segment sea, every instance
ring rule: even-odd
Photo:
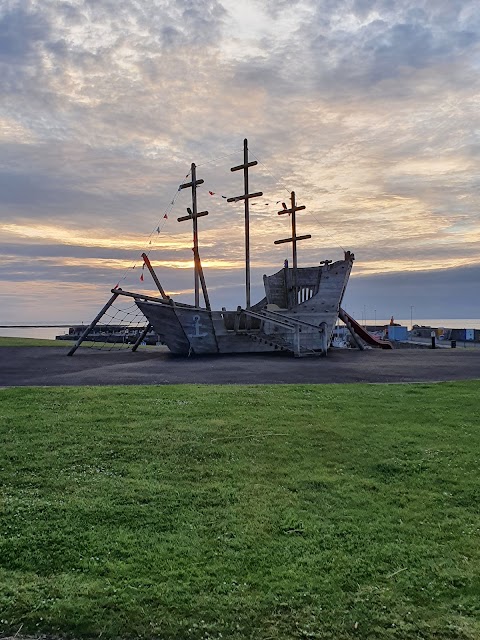
[[[21,337],[34,338],[53,339],[58,335],[68,333],[68,329],[64,327],[25,327],[18,326],[18,327],[0,328],[0,336],[5,337]],[[456,328],[461,329],[465,328],[470,329],[480,329],[480,319],[421,319],[413,318],[413,324],[433,327]],[[382,327],[390,323],[390,318],[386,319],[373,319],[355,318],[361,325],[375,326]],[[402,319],[394,318],[395,323],[411,328],[411,319]]]

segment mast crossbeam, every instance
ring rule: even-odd
[[[277,245],[296,241],[295,242],[306,239],[310,239],[312,237],[309,233],[308,235],[298,236],[294,237],[296,238],[290,237],[291,238],[282,239],[274,241],[274,244]]]
[[[259,197],[263,195],[263,192],[257,192],[250,194],[246,194],[239,196],[228,198],[227,197],[227,202],[235,202],[252,198]]]
[[[177,218],[177,221],[180,222],[188,220],[192,220],[192,219],[205,216],[209,214],[209,213],[210,212],[206,211],[199,212],[194,215],[191,210],[187,207],[187,211],[189,211],[189,215]]]
[[[234,172],[239,170],[244,169],[255,166],[259,163],[256,161],[250,161],[252,162],[247,162],[245,163],[231,168],[231,171]]]
[[[204,181],[203,179],[199,179],[199,180],[192,181],[188,183],[184,183],[180,185],[179,190],[181,190],[187,188],[192,188],[195,184],[195,187],[199,185],[204,183]]]
[[[305,205],[300,205],[302,206],[296,206],[293,208],[287,209],[283,209],[279,211],[278,210],[278,215],[287,214],[291,214],[297,211],[303,210],[307,208],[306,207]]]

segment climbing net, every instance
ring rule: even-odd
[[[110,351],[132,349],[139,338],[145,331],[148,325],[148,321],[132,299],[125,301],[118,298],[105,311],[97,323],[86,336],[80,346],[86,348]],[[142,340],[141,345],[157,345],[160,339],[151,327]]]

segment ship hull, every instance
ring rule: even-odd
[[[254,353],[280,351],[290,352],[297,356],[319,354],[326,354],[338,316],[341,303],[351,270],[353,258],[349,253],[344,260],[331,264],[299,269],[293,274],[293,270],[286,268],[270,276],[264,276],[266,298],[250,309],[239,309],[235,311],[215,311],[163,300],[156,301],[136,299],[137,305],[172,353],[180,355],[191,355],[241,353]]]

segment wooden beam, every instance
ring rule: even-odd
[[[112,294],[113,294],[109,300],[85,330],[75,344],[69,351],[67,354],[68,356],[72,356],[91,330],[95,327],[98,322],[105,313],[109,307],[113,304],[116,299],[120,294],[121,290],[116,289],[112,289]]]
[[[132,352],[136,352],[138,348],[138,347],[142,342],[146,336],[152,325],[148,323],[144,330],[143,331],[140,335],[132,348]]]
[[[210,311],[211,309],[209,298],[203,271],[199,254],[198,249],[195,251],[194,249],[194,259],[196,267],[197,272],[199,275],[200,280],[206,308]]]
[[[165,292],[154,270],[146,253],[142,253],[142,257],[160,293],[164,299],[168,299],[168,297]]]
[[[257,192],[250,194],[246,194],[239,196],[235,197],[227,198],[227,202],[235,202],[245,200],[256,197],[262,196],[264,192]]]
[[[302,206],[295,206],[294,211],[292,208],[288,209],[283,209],[279,211],[278,210],[278,215],[286,214],[290,214],[294,212],[306,209],[306,206],[304,205],[300,205]]]
[[[308,235],[298,236],[296,236],[294,240],[292,237],[275,241],[274,240],[274,244],[277,245],[291,242],[296,241],[307,239],[309,239],[312,237],[309,233]]]
[[[202,179],[196,180],[195,178],[195,180],[188,183],[184,183],[179,187],[180,191],[181,189],[190,188],[194,186],[195,184],[195,187],[199,185],[204,183],[204,180]]]
[[[194,217],[196,218],[208,215],[210,213],[207,211],[199,212],[194,216],[192,212],[191,213],[191,209],[189,215],[177,218],[177,221],[180,222],[188,220],[192,220]],[[188,207],[187,210],[189,210]]]
[[[208,211],[200,212],[197,211],[197,185],[205,183],[203,179],[196,180],[196,166],[193,162],[191,165],[191,174],[192,178],[191,182],[180,185],[180,189],[191,187],[192,193],[192,209],[187,208],[189,215],[177,218],[177,222],[192,220],[193,226],[193,246],[194,254],[198,254],[198,217],[208,215]],[[195,303],[195,307],[199,307],[199,273],[197,269],[197,263],[194,259],[194,281]]]
[[[243,142],[243,164],[235,166],[231,168],[232,173],[243,169],[244,183],[244,194],[236,197],[227,198],[227,203],[244,201],[245,233],[245,285],[246,307],[250,309],[251,303],[250,286],[250,234],[249,211],[249,199],[262,196],[264,192],[249,193],[249,168],[257,165],[258,161],[249,161],[248,154],[248,140],[245,138]]]
[[[256,161],[250,161],[252,162],[247,162],[243,164],[231,168],[232,173],[233,172],[243,169],[255,166],[259,163]]]

